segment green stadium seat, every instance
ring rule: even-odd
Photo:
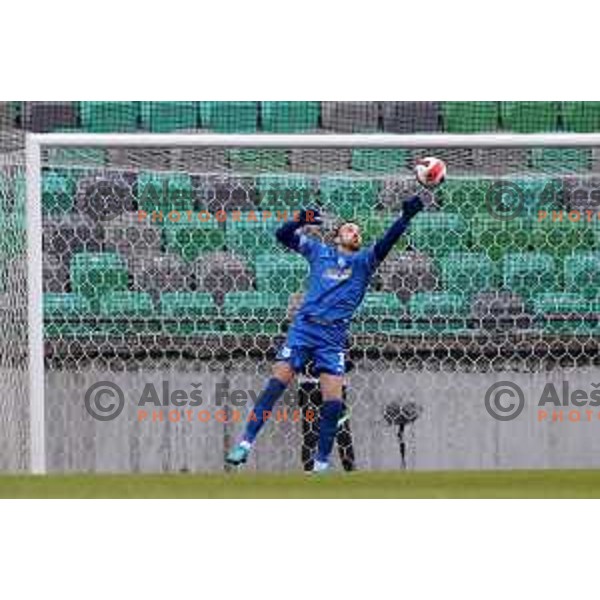
[[[285,292],[289,294],[303,290],[306,277],[308,273],[308,265],[306,260],[301,256],[294,254],[281,253],[279,254],[261,254],[257,256],[255,261],[256,283],[258,291],[262,292],[281,293]]]
[[[489,291],[495,287],[496,281],[495,265],[491,259],[484,253],[454,252],[440,259],[442,286],[445,291],[454,294],[463,294],[470,296],[478,292]]]
[[[374,243],[380,239],[393,222],[399,215],[391,213],[387,211],[383,212],[380,211],[376,212],[371,211],[363,213],[357,213],[355,219],[360,226],[363,240],[363,246],[370,245]],[[402,235],[394,247],[395,250],[404,250],[407,245],[407,237]]]
[[[452,294],[441,292],[424,292],[414,294],[409,301],[409,313],[412,319],[412,326],[415,331],[426,333],[449,333],[464,330],[468,313],[468,305],[467,298],[462,294]]]
[[[203,128],[222,133],[251,133],[256,132],[257,128],[258,112],[258,103],[249,101],[235,102],[209,101],[201,101],[200,108],[201,124]]]
[[[449,133],[467,133],[497,131],[499,124],[499,106],[497,102],[491,101],[467,102],[442,102],[442,108],[444,127],[445,131]]]
[[[276,101],[277,102],[265,101],[261,103],[261,111],[262,129],[267,132],[288,133],[308,131],[316,130],[319,126],[320,106],[320,102]]]
[[[230,168],[232,171],[242,173],[260,173],[287,172],[289,168],[288,159],[288,151],[279,149],[261,149],[243,148],[241,149],[231,149],[227,151]]]
[[[539,252],[508,253],[503,260],[503,282],[504,288],[520,294],[527,301],[532,301],[537,294],[555,291],[560,277],[557,272],[554,259],[550,255]]]
[[[48,164],[59,164],[63,166],[71,165],[76,168],[95,167],[104,167],[108,162],[109,151],[103,148],[95,148],[91,147],[83,148],[57,147],[49,147],[47,150]],[[65,130],[55,130],[56,133],[76,133],[85,132],[85,130],[79,129],[67,129]]]
[[[361,305],[356,313],[352,328],[354,333],[390,333],[403,332],[408,328],[409,324],[407,320],[407,311],[405,305],[403,305],[395,294],[389,293],[370,292],[366,294]]]
[[[575,172],[584,172],[589,170],[591,166],[592,156],[592,149],[581,149],[574,148],[570,149],[558,148],[535,148],[531,150],[531,164],[534,169],[538,169],[547,173],[568,174]]]
[[[582,295],[571,293],[542,293],[535,296],[534,301],[534,313],[538,324],[546,333],[583,333],[589,331],[589,325],[586,321],[586,316],[589,312],[589,303]]]
[[[534,247],[538,251],[547,253],[553,256],[558,260],[562,260],[566,256],[576,251],[586,251],[595,249],[597,245],[597,239],[598,229],[585,222],[571,222],[564,214],[562,221],[553,221],[550,216],[543,220],[535,220],[532,225],[532,239]]]
[[[371,173],[387,173],[405,170],[408,168],[411,158],[411,152],[405,149],[373,149],[357,148],[352,151],[351,167],[353,171]]]
[[[45,293],[43,297],[44,318],[61,317],[78,317],[84,315],[89,315],[92,311],[92,307],[88,298],[80,294],[72,293]]]
[[[219,317],[219,309],[212,295],[208,293],[192,292],[170,292],[160,294],[160,313],[163,319],[164,330],[172,334],[185,335],[192,335],[202,333],[220,333],[223,329],[223,324]]]
[[[87,101],[79,103],[83,130],[95,133],[108,132],[128,132],[135,131],[138,126],[139,102],[105,102]]]
[[[275,218],[263,219],[260,211],[249,211],[241,213],[239,220],[234,220],[233,216],[226,221],[225,232],[226,249],[248,259],[253,259],[257,254],[282,251],[282,247],[275,238],[275,230],[283,223]]]
[[[100,316],[121,318],[134,317],[151,317],[154,312],[154,308],[151,296],[148,292],[123,291],[113,291],[102,295],[99,299],[99,312]]]
[[[199,108],[197,102],[152,102],[142,101],[140,107],[142,128],[154,132],[168,132],[180,130],[193,130],[198,127],[199,119]]]
[[[316,206],[317,196],[316,182],[312,179],[304,175],[287,173],[288,174],[270,174],[260,175],[257,179],[257,185],[259,196],[260,207],[299,210],[306,207]]]
[[[563,208],[564,188],[561,180],[556,177],[520,177],[500,180],[507,188],[501,199],[506,202],[508,213],[512,214],[517,206],[521,203],[522,209],[518,216],[537,218],[540,211],[559,210]],[[495,200],[496,211],[500,210],[500,199]],[[511,192],[511,188],[518,189],[516,193]]]
[[[71,282],[73,291],[89,297],[98,297],[113,291],[127,291],[129,277],[125,261],[122,257],[114,253],[79,253],[74,255],[70,265]]]
[[[566,131],[579,132],[583,133],[588,132],[596,132],[600,131],[600,102],[596,101],[564,101],[562,105],[563,126]]]
[[[257,292],[235,292],[226,295],[223,308],[223,313],[226,319],[226,331],[230,333],[255,335],[260,334],[280,334],[282,323],[287,319],[288,294]]]
[[[453,251],[462,251],[468,247],[468,231],[464,219],[458,214],[439,212],[425,212],[420,214],[412,221],[409,236],[411,245],[418,251],[436,256],[448,254]]]
[[[222,250],[225,244],[225,230],[217,220],[211,217],[207,222],[201,222],[196,214],[190,223],[186,217],[177,222],[166,221],[163,226],[165,245],[166,250],[180,256],[186,261],[190,262],[196,260],[202,253]]]
[[[595,334],[597,335],[600,328],[600,295],[588,301],[587,311],[585,315],[585,326],[590,334]]]
[[[450,177],[435,191],[435,197],[443,207],[444,212],[452,212],[460,214],[462,217],[468,220],[476,213],[485,213],[488,209],[486,201],[486,196],[495,180],[482,178]]]
[[[320,180],[320,192],[321,202],[324,209],[344,219],[356,219],[357,215],[368,211],[375,210],[378,200],[378,196],[381,186],[378,180],[366,177],[353,177],[337,175],[324,175]]]
[[[74,207],[75,195],[77,183],[76,174],[72,171],[64,171],[55,170],[43,173],[42,180],[42,208],[45,213],[53,215],[67,213],[72,211]]]
[[[185,211],[194,209],[194,192],[191,177],[184,173],[173,173],[143,172],[138,175],[137,189],[138,207],[147,212],[149,216],[153,211],[163,212],[163,222],[167,222],[169,211]]]
[[[494,261],[501,259],[504,255],[511,252],[526,251],[533,249],[532,242],[532,223],[530,219],[518,218],[507,220],[500,220],[487,214],[473,216],[470,222],[470,229],[472,241],[472,251],[485,253]]]
[[[73,293],[44,293],[43,302],[45,335],[49,337],[85,336],[91,332],[91,324],[86,322],[93,314],[92,304],[85,296]]]
[[[564,259],[564,285],[566,292],[580,294],[588,299],[592,299],[596,297],[600,288],[600,253],[596,252],[575,252]]]
[[[555,102],[531,102],[519,101],[517,102],[500,102],[500,110],[502,127],[507,130],[524,133],[537,132],[550,132],[557,131],[558,125],[559,105]]]

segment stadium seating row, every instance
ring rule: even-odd
[[[256,221],[248,220],[248,213],[242,212],[240,221],[219,222],[214,219],[207,222],[196,220],[155,224],[148,220],[140,222],[138,213],[128,213],[107,222],[94,221],[77,215],[44,220],[44,253],[56,257],[67,264],[76,252],[117,252],[125,258],[159,255],[164,252],[178,256],[189,262],[201,260],[203,255],[212,252],[232,252],[245,261],[253,263],[259,254],[284,252],[275,239],[274,231],[281,223],[274,218]],[[398,242],[397,249],[411,248],[437,259],[454,252],[477,252],[496,262],[511,253],[535,250],[546,254],[559,261],[575,251],[591,251],[600,249],[600,226],[598,222],[574,222],[566,218],[556,222],[549,218],[540,221],[534,217],[523,217],[502,221],[484,213],[475,213],[468,219],[457,213],[445,212],[427,212],[416,218],[408,234]],[[18,223],[15,216],[2,216],[0,220],[4,233],[0,242],[0,251],[3,256],[15,256],[22,250],[25,238],[17,232],[24,230],[23,222]],[[365,245],[375,242],[383,233],[393,217],[390,212],[358,214]]]
[[[315,205],[342,218],[353,218],[381,209],[398,210],[405,198],[418,191],[428,204],[432,194],[418,189],[412,177],[392,176],[388,177],[354,176],[347,174],[329,174],[314,177],[304,174],[265,174],[254,177],[196,176],[180,173],[142,172],[138,174],[128,172],[85,175],[69,170],[53,169],[44,173],[42,184],[42,204],[44,212],[50,216],[65,215],[74,211],[94,219],[106,219],[139,209],[151,213],[158,210],[166,222],[170,211],[188,211],[251,210],[294,209]],[[446,211],[458,213],[466,218],[489,211],[488,197],[492,186],[519,187],[523,216],[535,216],[538,210],[564,209],[579,210],[598,208],[598,177],[572,174],[561,177],[546,175],[501,177],[452,177],[434,194]],[[497,210],[510,209],[511,195],[496,197]]]
[[[99,298],[98,303],[82,294],[45,294],[44,299],[47,333],[56,336],[103,334],[115,335],[165,333],[181,335],[208,333],[261,334],[280,334],[288,320],[288,296],[276,293],[260,292],[238,292],[227,294],[223,306],[219,308],[211,294],[178,292],[161,294],[157,312],[149,292],[113,291]],[[576,293],[543,293],[535,295],[532,313],[528,313],[518,295],[480,294],[471,303],[465,295],[435,292],[416,293],[405,306],[394,294],[369,293],[356,316],[353,329],[355,333],[401,334],[410,333],[459,333],[478,328],[501,330],[540,327],[549,332],[590,332],[599,329],[600,298],[589,300]]]
[[[73,292],[97,300],[113,292],[135,291],[149,293],[155,301],[163,293],[203,291],[212,293],[218,302],[231,292],[254,290],[268,294],[301,292],[307,272],[307,264],[297,255],[265,253],[257,256],[252,269],[235,255],[224,253],[209,253],[192,266],[171,255],[137,257],[129,262],[117,253],[84,252],[73,255],[68,269],[62,269],[62,279],[56,287],[48,288],[53,279],[48,277],[46,292]],[[483,253],[454,252],[435,261],[419,252],[392,253],[381,267],[373,286],[376,290],[395,293],[401,300],[406,300],[416,293],[440,290],[446,293],[470,297],[482,292],[506,290],[519,294],[530,306],[534,297],[544,292],[578,294],[590,301],[600,294],[600,252],[574,252],[559,262],[550,255],[542,252],[509,253],[498,263]]]
[[[90,132],[129,132],[139,130],[158,132],[186,131],[201,129],[227,133],[248,133],[259,131],[286,133],[313,131],[319,129],[343,132],[368,132],[380,130],[401,133],[445,131],[451,133],[466,133],[503,130],[521,132],[545,132],[561,130],[579,132],[600,131],[600,102],[498,102],[492,101],[470,102],[141,102],[31,102],[15,103],[15,120],[26,129],[41,132],[80,129]]]

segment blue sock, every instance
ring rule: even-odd
[[[343,408],[343,404],[342,400],[336,399],[324,401],[320,413],[319,438],[318,449],[316,459],[320,462],[327,462],[331,453],[338,426],[338,421]]]
[[[248,421],[243,438],[245,442],[253,443],[260,430],[264,424],[264,411],[271,412],[276,402],[288,386],[276,378],[271,378],[267,383],[260,395],[253,410],[256,419]]]

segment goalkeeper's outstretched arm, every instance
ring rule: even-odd
[[[278,228],[275,235],[279,242],[288,248],[295,251],[300,251],[300,237],[298,234],[298,230],[308,224],[317,225],[321,225],[320,213],[316,210],[304,210],[299,213],[299,219],[297,220],[288,222]]]
[[[391,226],[381,239],[375,243],[373,250],[375,258],[378,263],[384,260],[395,244],[408,227],[411,219],[423,209],[423,203],[418,195],[404,201],[402,214]]]

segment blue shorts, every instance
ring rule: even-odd
[[[277,353],[276,360],[287,362],[296,373],[302,371],[308,362],[313,361],[315,373],[319,374],[323,372],[334,375],[344,375],[345,371],[346,353],[348,337],[348,328],[347,324],[326,325],[314,323],[302,318],[297,318],[289,331],[287,340]]]

